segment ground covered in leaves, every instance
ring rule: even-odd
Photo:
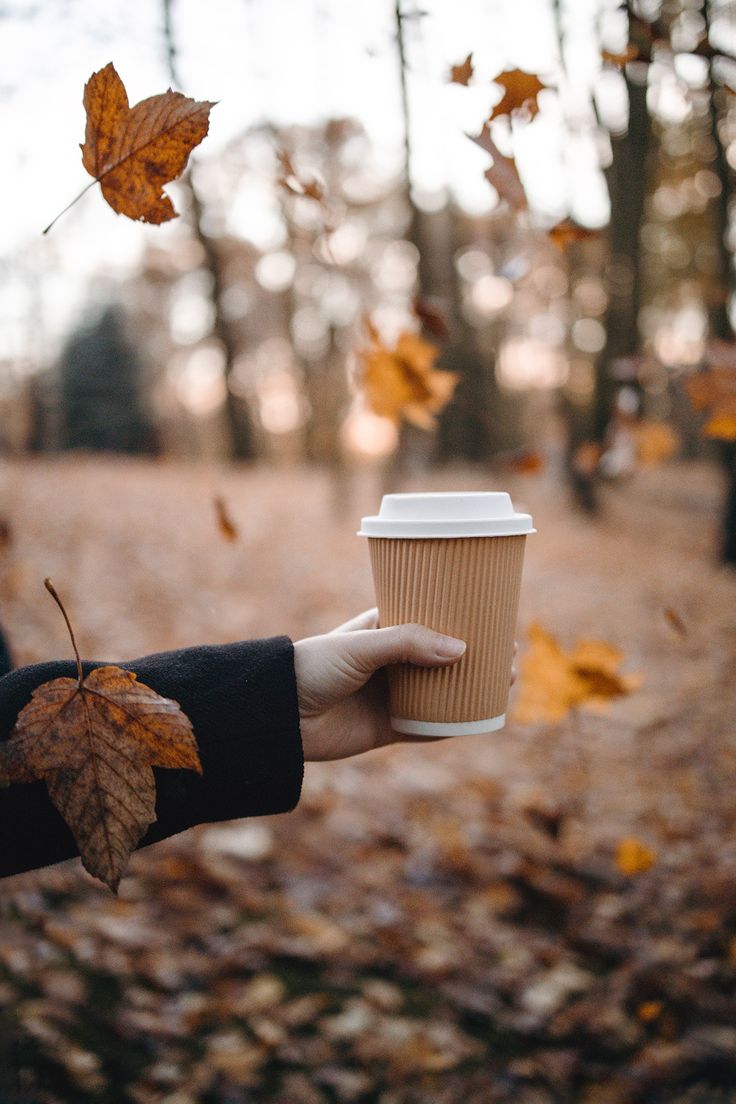
[[[369,1104],[702,1102],[736,1101],[736,575],[713,565],[720,489],[715,469],[674,464],[606,489],[602,516],[595,522],[572,514],[553,471],[530,477],[453,470],[411,481],[415,488],[506,488],[533,513],[540,533],[529,541],[519,635],[536,619],[568,649],[582,636],[603,638],[626,653],[624,670],[643,673],[643,686],[601,713],[579,710],[557,724],[511,725],[497,735],[387,749],[348,762],[309,766],[301,806],[288,816],[205,827],[135,855],[116,900],[73,863],[6,881],[0,888],[0,1101],[21,1102]],[[66,600],[84,656],[113,662],[163,648],[282,632],[297,636],[324,630],[373,603],[367,552],[353,531],[380,496],[380,477],[366,473],[342,486],[343,512],[335,512],[335,484],[318,472],[185,469],[179,466],[71,459],[5,466],[0,473],[0,507],[8,529],[0,554],[1,617],[19,663],[70,653],[63,623],[41,584],[49,574]],[[239,535],[229,542],[216,522],[214,496],[221,495]],[[645,858],[636,874],[621,861],[621,843]]]

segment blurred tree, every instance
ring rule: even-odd
[[[61,446],[65,449],[91,449],[117,452],[154,454],[158,451],[155,430],[146,412],[142,396],[142,364],[137,351],[126,333],[122,313],[117,306],[111,305],[92,321],[75,332],[67,342],[61,357],[60,368],[62,427]]]

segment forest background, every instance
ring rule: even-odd
[[[734,838],[734,563],[736,559],[736,348],[733,341],[733,174],[736,163],[736,11],[728,0],[629,4],[580,0],[351,5],[222,0],[205,10],[188,0],[99,5],[73,0],[47,5],[27,1],[1,7],[5,217],[0,228],[1,620],[17,663],[68,654],[63,625],[40,585],[51,574],[67,599],[83,653],[123,660],[158,649],[286,631],[295,637],[326,630],[373,602],[367,559],[353,531],[386,489],[506,489],[535,515],[520,622],[522,669],[513,723],[494,740],[471,738],[429,749],[391,748],[359,762],[309,770],[300,809],[292,817],[200,830],[137,855],[114,900],[73,864],[5,883],[0,901],[0,1086],[4,1101],[382,1101],[715,1101],[735,1099],[736,857]],[[157,227],[116,217],[93,188],[44,235],[40,232],[85,182],[77,147],[84,134],[83,83],[112,59],[134,102],[168,87],[215,100],[209,134],[170,193],[181,217]],[[595,663],[579,638],[598,640]]]

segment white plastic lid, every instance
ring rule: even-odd
[[[444,492],[440,493],[393,494],[383,496],[379,514],[363,518],[358,535],[370,537],[395,538],[419,538],[523,535],[535,532],[530,514],[515,512],[510,496],[504,492]]]

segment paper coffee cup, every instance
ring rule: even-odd
[[[458,662],[445,668],[423,668],[404,663],[389,668],[391,726],[400,733],[439,737],[496,731],[505,724],[526,535],[535,532],[530,515],[516,512],[508,494],[500,492],[464,492],[384,495],[378,516],[363,517],[359,533],[368,540],[381,627],[413,621],[466,641],[467,650]]]

